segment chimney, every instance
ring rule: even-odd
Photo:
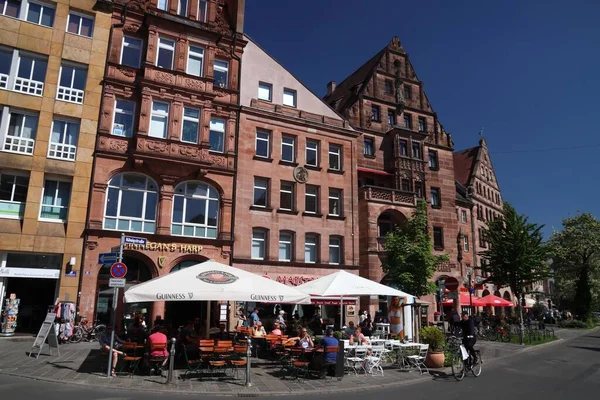
[[[331,95],[335,90],[336,86],[336,82],[334,81],[330,81],[327,85],[327,95]]]

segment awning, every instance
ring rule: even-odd
[[[460,293],[459,295],[460,303],[461,306],[470,306],[471,302],[471,300],[474,307],[485,306],[485,304],[480,301],[481,299],[473,295],[471,299],[469,295],[469,294]],[[454,304],[454,302],[451,298],[446,300],[441,303],[445,306],[450,306]]]
[[[316,305],[335,305],[339,306],[340,304],[340,298],[338,297],[313,297],[315,296],[311,297],[311,304]],[[343,298],[343,303],[345,306],[348,305],[356,305],[357,303],[357,299],[355,298]]]
[[[361,172],[370,173],[387,176],[390,176],[394,174],[392,174],[385,171],[378,170],[362,167],[357,167],[357,171]]]

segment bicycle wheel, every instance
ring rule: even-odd
[[[451,366],[452,372],[456,380],[460,381],[464,378],[465,374],[465,365],[463,361],[462,356],[460,349],[458,351],[452,352],[452,361]]]
[[[106,328],[107,327],[103,324],[102,324],[95,326],[95,327],[93,331],[94,335],[90,335],[90,341],[92,341],[99,340],[100,336],[105,332]]]
[[[505,328],[501,334],[501,341],[504,342],[510,342],[511,340],[511,334],[509,330]]]
[[[495,329],[489,329],[487,333],[487,337],[489,341],[496,341],[498,338],[498,331]]]
[[[69,337],[68,341],[71,343],[78,343],[82,341],[83,337],[83,333],[81,328],[77,326],[75,327],[74,327],[72,335]]]
[[[482,363],[483,363],[480,352],[478,350],[477,353],[477,361],[473,366],[471,370],[471,371],[475,377],[481,376],[480,375],[482,371]]]

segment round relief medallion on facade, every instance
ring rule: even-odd
[[[308,180],[308,170],[304,167],[300,166],[296,166],[293,172],[293,176],[295,180],[299,183],[306,183]]]

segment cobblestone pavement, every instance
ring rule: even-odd
[[[0,339],[0,374],[10,375],[55,382],[120,389],[131,389],[156,392],[170,392],[201,393],[217,395],[300,394],[353,391],[399,386],[433,379],[428,375],[421,375],[417,372],[407,372],[394,369],[385,369],[384,376],[346,375],[340,382],[336,379],[319,380],[315,379],[296,380],[282,379],[278,374],[280,367],[260,360],[253,359],[252,378],[253,387],[245,388],[243,372],[237,379],[213,377],[181,379],[185,371],[181,369],[175,371],[176,378],[172,384],[167,384],[164,377],[138,375],[132,377],[120,376],[116,378],[105,377],[107,358],[101,354],[97,343],[68,344],[60,346],[60,355],[49,356],[47,346],[38,359],[27,356],[34,339],[21,337],[16,340]],[[486,362],[527,351],[527,347],[496,342],[480,342],[478,345]],[[588,331],[557,330],[557,336],[566,339],[574,338]]]

